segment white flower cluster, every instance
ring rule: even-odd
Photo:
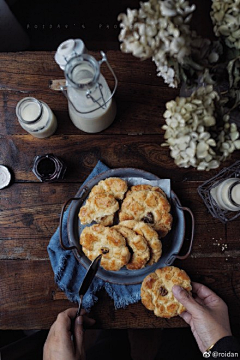
[[[208,170],[218,168],[221,161],[225,160],[235,149],[240,149],[239,133],[235,124],[230,124],[228,115],[223,116],[223,120],[218,121],[217,118],[216,104],[219,99],[217,92],[213,91],[213,87],[210,85],[198,89],[188,98],[178,97],[176,99],[166,103],[166,109],[164,116],[166,124],[162,127],[165,131],[164,137],[167,141],[161,145],[170,147],[170,154],[176,164],[180,167],[187,168],[191,166],[195,167],[199,170]]]
[[[121,49],[123,52],[130,53],[144,60],[151,57],[155,63],[157,67],[158,76],[162,76],[167,84],[171,87],[177,87],[179,81],[177,73],[178,64],[184,63],[184,58],[191,53],[191,31],[188,24],[195,9],[195,5],[189,6],[188,1],[182,0],[150,0],[140,4],[140,10],[133,10],[127,9],[127,14],[122,13],[118,16],[118,20],[121,21],[120,26],[122,28],[118,39],[122,42]]]
[[[222,36],[225,38],[225,42],[229,47],[233,48],[240,49],[240,0],[212,0],[212,7],[211,16],[214,26],[214,31],[217,36]]]

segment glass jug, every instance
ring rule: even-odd
[[[76,127],[85,132],[92,133],[100,132],[108,127],[114,120],[116,113],[116,105],[113,96],[117,87],[117,79],[114,72],[109,64],[105,53],[101,52],[102,58],[99,62],[92,56],[88,54],[82,54],[71,58],[67,63],[65,67],[66,86],[60,88],[68,99],[68,106],[70,118]],[[100,67],[105,61],[114,78],[115,82],[114,88],[112,94],[105,79],[100,71]]]

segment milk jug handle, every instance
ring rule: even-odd
[[[102,57],[102,58],[99,62],[99,67],[101,67],[102,63],[105,62],[106,62],[107,65],[114,78],[115,83],[114,88],[112,92],[111,97],[106,101],[108,101],[113,97],[115,93],[117,88],[118,82],[117,78],[113,70],[108,61],[106,54],[102,51],[100,52]]]
[[[77,112],[81,114],[88,114],[93,112],[101,108],[103,106],[98,106],[98,107],[93,109],[89,111],[84,112],[77,109],[69,97],[67,91],[67,89],[68,87],[66,83],[63,87],[61,84],[60,89],[66,98],[75,110]],[[111,97],[105,102],[107,103],[113,96],[113,94],[111,94]]]

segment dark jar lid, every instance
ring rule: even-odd
[[[51,154],[45,154],[47,155],[37,156],[35,157],[32,171],[41,182],[46,182],[55,181],[61,179],[63,179],[66,169],[66,167],[64,163],[58,158],[55,155]]]

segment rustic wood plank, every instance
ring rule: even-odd
[[[184,261],[176,261],[175,265],[186,270],[192,280],[203,283],[214,291],[226,301],[229,306],[229,311],[232,325],[240,323],[238,317],[240,305],[240,287],[239,283],[240,269],[240,264],[234,260],[230,261],[213,257],[210,259],[202,259],[196,263],[195,259],[188,259]],[[104,313],[107,313],[107,318],[111,320],[110,327],[119,327],[123,328],[128,327],[132,327],[133,323],[135,328],[173,327],[181,327],[186,325],[180,318],[164,319],[157,318],[149,311],[142,307],[141,303],[130,305],[125,309],[121,309],[115,310],[113,304],[106,301],[105,297],[101,296],[100,300],[96,304],[92,310],[92,316],[96,318],[101,327],[109,326],[109,322],[105,321]]]
[[[11,261],[13,260],[4,261],[0,260],[0,267],[1,284],[0,293],[0,304],[1,308],[0,317],[0,325],[1,329],[37,329],[41,323],[41,328],[48,328],[62,309],[67,308],[73,305],[67,300],[62,300],[61,302],[53,301],[54,295],[58,288],[54,283],[52,270],[49,261]]]
[[[57,227],[62,204],[76,193],[79,187],[100,159],[112,168],[121,167],[136,167],[153,173],[162,178],[171,178],[172,188],[178,196],[183,206],[189,207],[193,212],[196,223],[196,228],[192,252],[185,261],[176,261],[175,265],[185,269],[192,279],[204,283],[215,291],[229,304],[232,323],[239,322],[240,262],[239,219],[225,225],[213,218],[197,193],[197,188],[204,181],[215,175],[224,167],[231,165],[239,156],[238,151],[218,169],[208,172],[200,172],[195,169],[179,169],[170,157],[168,149],[160,146],[163,141],[163,120],[164,103],[177,95],[178,89],[170,89],[156,76],[154,64],[150,61],[141,62],[130,55],[109,51],[109,59],[119,79],[119,85],[116,97],[118,108],[117,118],[109,129],[99,134],[86,134],[75,128],[69,119],[66,100],[61,93],[55,92],[48,88],[49,80],[63,77],[62,72],[55,63],[53,58],[54,52],[0,54],[1,67],[0,72],[0,138],[1,144],[0,163],[6,165],[11,169],[13,177],[12,185],[0,191],[0,276],[1,280],[0,295],[0,328],[8,329],[48,328],[54,320],[57,313],[72,305],[54,283],[54,278],[46,249],[50,238]],[[187,326],[179,317],[170,320],[158,319],[139,303],[117,310],[105,292],[101,292],[99,301],[92,310],[92,314],[97,320],[96,327],[111,328],[142,328]],[[26,133],[18,124],[15,113],[15,107],[20,98],[31,95],[48,102],[58,118],[59,124],[56,134],[48,139],[36,139]],[[66,178],[58,183],[40,183],[31,171],[34,157],[46,153],[53,153],[63,159],[67,166]],[[114,81],[103,67],[103,73],[112,86]],[[189,245],[185,240],[183,252]],[[187,220],[187,231],[190,226]],[[100,57],[93,51],[94,56]]]
[[[47,246],[51,237],[54,233],[59,225],[60,213],[63,205],[67,199],[74,196],[79,188],[79,184],[72,184],[69,186],[65,184],[53,184],[50,188],[48,184],[44,183],[39,186],[36,184],[30,184],[26,185],[21,183],[4,190],[4,194],[0,199],[0,204],[2,211],[0,211],[0,222],[1,226],[0,239],[0,259],[44,259],[48,260]]]
[[[84,134],[73,125],[69,117],[67,107],[67,101],[61,92],[54,91],[49,89],[49,80],[56,78],[63,77],[63,73],[56,65],[53,58],[53,53],[39,52],[41,53],[30,53],[26,52],[17,54],[0,54],[0,59],[3,65],[8,62],[7,73],[0,70],[0,95],[2,98],[2,103],[0,106],[0,116],[5,120],[0,123],[0,133],[15,134],[25,134],[26,132],[22,129],[18,123],[15,112],[16,105],[19,100],[26,96],[33,96],[48,103],[57,116],[59,126],[56,134]],[[137,133],[155,133],[161,131],[161,126],[164,122],[163,115],[166,102],[176,97],[179,91],[168,87],[153,72],[153,64],[151,61],[141,62],[136,68],[136,58],[122,53],[110,52],[110,57],[109,61],[115,63],[119,61],[119,67],[115,70],[118,71],[119,83],[116,95],[117,109],[117,116],[112,126],[103,132],[108,134],[129,133],[136,133],[136,124],[138,124]],[[111,88],[113,82],[106,72],[106,77]]]
[[[113,123],[108,129],[104,130],[104,134],[126,134],[130,133],[147,134],[154,134],[162,132],[161,127],[164,123],[163,114],[165,110],[165,103],[173,98],[172,94],[160,87],[143,85],[139,85],[135,91],[134,87],[131,83],[126,89],[122,82],[119,86],[118,91],[115,97],[117,105],[117,114]],[[69,116],[67,108],[67,101],[62,93],[51,90],[44,92],[34,92],[30,91],[25,94],[3,90],[0,94],[2,100],[0,106],[0,115],[3,120],[0,125],[0,133],[15,134],[26,134],[26,131],[22,129],[18,122],[15,111],[16,106],[19,100],[27,96],[32,96],[47,103],[55,114],[58,121],[58,128],[55,134],[77,134],[88,135],[74,126]],[[159,101],[162,97],[163,90],[165,94],[164,101]],[[138,126],[136,132],[136,123]],[[146,97],[146,91],[148,95]]]
[[[235,243],[234,247],[238,247],[236,248],[239,249],[240,243],[240,227],[239,218],[233,221],[228,223],[227,228],[227,242],[231,242],[233,238],[234,240],[235,238]]]
[[[76,305],[71,303],[63,297],[57,294],[59,291],[54,283],[52,271],[48,261],[22,261],[0,260],[0,266],[1,280],[0,299],[1,312],[0,315],[0,325],[2,329],[10,328],[13,329],[30,329],[39,328],[40,323],[42,328],[49,328],[59,312]],[[209,259],[202,259],[196,264],[195,259],[189,259],[185,261],[177,261],[176,265],[186,270],[192,279],[192,280],[202,282],[211,288],[229,304],[229,310],[233,325],[239,323],[240,319],[239,311],[240,303],[240,264],[233,259],[228,261],[224,259],[214,258]],[[162,328],[187,326],[183,320],[178,317],[171,319],[161,319],[154,316],[153,313],[144,308],[140,302],[136,304],[130,305],[124,309],[115,309],[113,302],[109,299],[108,295],[101,292],[99,301],[94,306],[91,312],[91,316],[97,319],[96,328]]]
[[[54,57],[55,52],[46,52],[42,51],[36,52],[27,52],[9,53],[1,53],[0,56],[2,66],[0,72],[1,85],[0,89],[9,89],[17,91],[28,90],[26,91],[40,89],[44,91],[46,83],[48,80],[60,78],[64,78],[64,73],[55,62]],[[154,85],[163,85],[163,80],[156,76],[156,68],[154,64],[151,60],[141,61],[129,54],[125,54],[119,51],[108,51],[107,54],[108,60],[114,71],[119,79],[120,82]],[[106,65],[102,65],[101,70],[105,77],[110,81],[113,78]],[[90,55],[94,56],[97,60],[101,60],[101,54],[97,51],[89,51]]]
[[[101,160],[112,168],[123,167],[133,167],[149,171],[162,178],[173,178],[173,181],[185,181],[189,180],[204,181],[217,174],[220,169],[231,164],[238,159],[238,152],[235,152],[230,159],[224,162],[220,168],[207,172],[189,168],[190,169],[178,168],[175,164],[169,154],[169,150],[165,147],[160,147],[163,140],[162,135],[123,136],[101,135],[94,134],[89,136],[75,135],[69,135],[55,136],[45,139],[37,139],[29,135],[24,135],[0,136],[2,147],[2,151],[0,155],[0,161],[11,168],[15,176],[15,181],[38,181],[32,171],[34,156],[48,153],[52,153],[61,158],[66,164],[68,168],[65,178],[66,182],[83,182],[98,161]]]
[[[59,224],[60,211],[63,205],[68,198],[74,197],[80,185],[76,183],[71,184],[57,183],[49,185],[45,183],[39,185],[32,183],[27,184],[22,183],[18,183],[6,189],[1,197],[0,202],[1,209],[0,216],[1,231],[0,238],[0,259],[48,259],[48,255],[46,249],[49,241]],[[173,184],[173,187],[183,206],[189,207],[192,211],[194,215],[196,224],[192,253],[192,258],[217,257],[235,257],[240,255],[240,251],[239,232],[235,230],[240,226],[238,221],[230,223],[226,226],[211,216],[197,193],[197,189],[198,183],[190,182]],[[186,237],[191,226],[191,222],[186,213]],[[188,245],[188,241],[185,242],[182,252],[185,251]]]

